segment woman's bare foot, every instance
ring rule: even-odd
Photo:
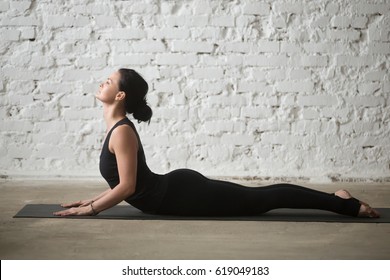
[[[372,208],[366,203],[361,203],[361,205],[359,211],[358,217],[364,217],[375,218],[379,218],[380,216],[379,212]]]
[[[379,218],[380,216],[379,212],[369,206],[370,205],[364,202],[360,201],[359,202],[361,205],[359,210],[358,217],[362,217]],[[334,194],[339,197],[345,199],[349,199],[353,198],[352,196],[348,191],[344,190],[339,190],[334,193]]]

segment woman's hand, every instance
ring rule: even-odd
[[[88,199],[86,200],[81,200],[76,202],[70,203],[66,203],[60,205],[65,208],[80,207],[86,206],[90,205],[93,201],[92,199]]]
[[[84,206],[74,207],[64,210],[52,213],[54,214],[52,215],[59,216],[89,216],[94,215],[94,210],[93,212],[92,207],[87,205],[88,206]]]

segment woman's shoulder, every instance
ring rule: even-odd
[[[136,133],[134,128],[130,124],[132,124],[130,120],[127,121],[130,123],[124,122],[123,124],[119,124],[112,132],[110,142],[110,150],[115,150],[115,146],[128,145],[130,143],[137,146],[138,148],[138,142]],[[129,125],[125,125],[125,124],[129,124]]]
[[[135,130],[133,127],[134,126],[129,125],[121,124],[123,125],[118,125],[112,132],[112,133],[111,137],[118,138],[132,138],[136,139],[136,135]]]

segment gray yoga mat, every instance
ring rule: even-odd
[[[376,219],[370,218],[351,217],[340,215],[327,211],[308,209],[276,209],[264,214],[256,216],[238,216],[218,217],[211,216],[203,217],[198,217],[158,215],[147,214],[129,205],[117,205],[100,213],[96,216],[73,216],[63,217],[55,216],[51,213],[65,209],[57,204],[26,204],[13,218],[51,218],[74,219],[111,219],[134,220],[212,220],[235,221],[274,221],[307,222],[328,222],[351,223],[390,223],[390,208],[375,208],[381,213],[381,217]]]

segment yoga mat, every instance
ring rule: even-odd
[[[232,216],[224,217],[216,216],[198,217],[158,215],[147,214],[129,205],[118,205],[104,211],[95,216],[73,216],[63,217],[55,216],[51,213],[65,209],[57,204],[27,204],[13,218],[51,218],[74,219],[111,219],[134,220],[211,220],[234,221],[268,221],[313,222],[328,222],[351,223],[390,223],[390,208],[376,208],[381,214],[381,218],[365,218],[345,216],[326,211],[309,209],[276,209],[261,215],[253,216]]]

